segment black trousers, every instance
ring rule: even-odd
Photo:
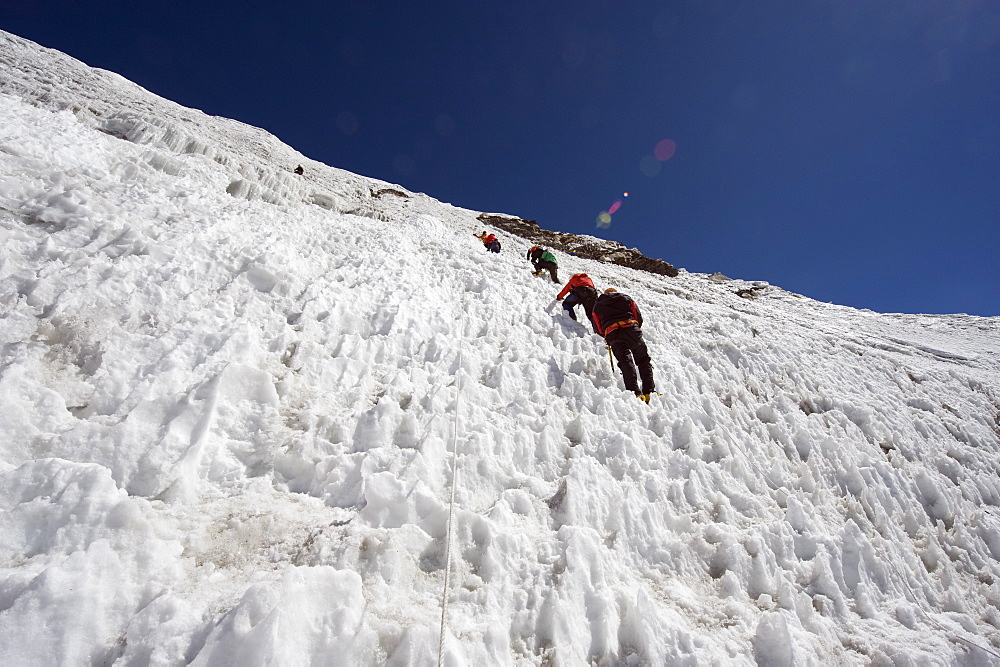
[[[622,375],[626,389],[639,394],[652,394],[655,389],[650,357],[640,329],[633,327],[624,327],[614,330],[606,336],[606,341],[615,357]],[[641,392],[638,381],[641,377]]]
[[[537,271],[548,270],[553,282],[558,284],[560,282],[557,275],[558,265],[553,262],[545,260],[540,260],[534,265]]]
[[[563,306],[570,318],[576,321],[577,317],[574,309],[576,305],[583,305],[588,319],[595,333],[598,333],[597,328],[593,321],[592,309],[593,305],[593,301],[589,301],[589,308],[587,303],[581,301],[577,294],[572,292],[563,300]]]

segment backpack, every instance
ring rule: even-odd
[[[498,240],[494,239],[488,246],[488,248],[491,252],[498,253],[501,251],[501,245]]]
[[[594,315],[598,318],[605,329],[610,325],[616,322],[632,320],[636,317],[632,310],[634,302],[629,296],[620,292],[600,294],[593,308]]]
[[[570,292],[576,295],[581,304],[583,304],[586,310],[591,311],[599,295],[596,289],[592,287],[584,285],[580,285],[573,288]]]

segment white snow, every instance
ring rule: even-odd
[[[1000,664],[1000,318],[880,314],[820,303],[762,283],[726,282],[686,272],[674,279],[561,255],[560,273],[584,272],[635,297],[643,311],[659,392],[649,407],[625,392],[600,339],[551,303],[559,287],[529,274],[525,241],[505,235],[500,256],[482,250],[477,214],[309,160],[259,129],[180,107],[125,80],[0,32],[0,657],[10,665],[433,664],[437,663],[454,447],[458,450],[445,664]],[[756,286],[754,300],[734,292]]]

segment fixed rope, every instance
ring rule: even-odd
[[[455,413],[452,443],[452,475],[446,538],[444,587],[442,595],[440,635],[439,640],[439,656],[438,663],[439,667],[443,667],[445,632],[447,620],[447,611],[449,595],[451,567],[451,553],[455,497],[457,481],[458,436],[460,425],[460,412],[462,392],[461,379],[461,372],[463,368],[463,363],[465,324],[465,311],[463,303],[460,331],[459,351],[458,358],[459,362],[455,382],[456,390]]]
[[[977,642],[972,641],[962,636],[947,628],[934,618],[924,607],[906,578],[899,569],[892,558],[887,558],[886,561],[893,569],[906,588],[913,603],[924,617],[934,625],[943,633],[946,638],[958,643],[962,643],[970,647],[978,649],[1000,659],[1000,653]]]
[[[941,623],[925,608],[925,604],[916,593],[906,577],[897,564],[897,559],[888,546],[889,540],[879,533],[874,521],[878,518],[885,526],[893,522],[884,509],[881,517],[876,516],[874,520],[868,516],[868,526],[862,526],[858,521],[854,522],[866,535],[870,543],[876,550],[881,551],[883,561],[889,565],[903,585],[910,599],[922,616],[939,629],[942,634],[948,639],[982,651],[991,655],[996,658],[1000,658],[1000,653],[989,647],[960,635],[953,630],[946,627]],[[856,514],[867,516],[866,512],[859,502],[855,500],[851,505]]]

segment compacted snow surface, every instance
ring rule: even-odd
[[[474,212],[310,161],[261,130],[177,106],[120,78],[0,32],[0,661],[10,665],[235,665],[436,664],[438,657],[453,461],[457,462],[444,657],[447,665],[540,664],[1000,664],[1000,318],[886,315],[820,303],[770,286],[682,272],[674,279],[571,257],[559,256],[563,279],[579,270],[634,297],[643,311],[659,392],[648,407],[623,390],[600,339],[552,303],[559,286],[530,275],[523,240],[501,234],[504,252],[492,255],[471,235],[483,229]]]

